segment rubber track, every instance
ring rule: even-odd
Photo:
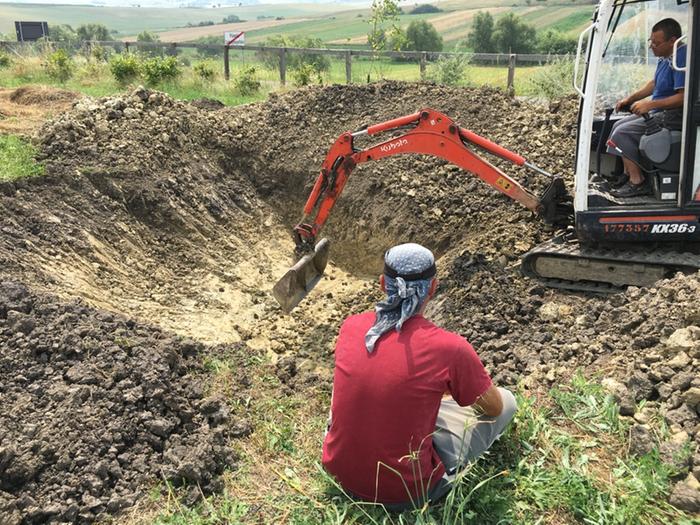
[[[598,293],[615,293],[624,291],[625,287],[617,286],[610,283],[554,279],[540,276],[534,270],[535,260],[542,255],[573,259],[584,259],[631,264],[644,264],[667,267],[670,273],[678,271],[696,271],[700,269],[700,255],[691,253],[656,249],[648,254],[640,249],[634,250],[619,250],[582,246],[569,234],[562,234],[538,246],[523,256],[521,263],[521,270],[524,275],[537,280],[549,287],[579,291]]]

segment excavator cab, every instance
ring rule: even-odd
[[[648,286],[679,271],[694,272],[700,269],[700,172],[700,97],[700,40],[693,36],[693,27],[700,27],[700,11],[686,0],[601,0],[587,28],[580,34],[574,69],[574,87],[580,97],[574,189],[574,230],[535,248],[523,256],[521,268],[525,274],[553,287],[607,293],[620,290],[629,285]],[[640,196],[617,197],[609,189],[623,173],[621,159],[609,149],[618,146],[609,138],[615,122],[629,114],[615,112],[615,104],[653,79],[658,60],[648,49],[652,28],[664,18],[673,18],[681,25],[682,36],[674,41],[668,67],[685,72],[682,115],[674,130],[650,122],[639,143],[638,158],[645,178],[653,184],[653,192]],[[683,65],[682,54],[688,58]]]
[[[574,198],[577,237],[583,244],[616,245],[623,242],[632,249],[642,243],[649,252],[650,242],[686,251],[695,251],[700,238],[700,150],[698,146],[700,121],[700,39],[693,38],[693,27],[699,27],[700,10],[686,0],[604,0],[598,6],[590,25],[579,36],[574,85],[580,97],[579,125]],[[615,123],[631,113],[614,111],[616,103],[652,79],[659,59],[649,49],[649,37],[655,24],[664,18],[673,18],[681,25],[682,36],[674,42],[672,55],[667,58],[673,71],[685,71],[685,81],[682,123],[668,127],[660,126],[649,118],[639,146],[640,165],[651,191],[647,196],[617,197],[613,188],[624,180],[622,157],[610,152],[610,134]]]

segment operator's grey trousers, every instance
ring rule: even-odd
[[[451,489],[454,479],[462,469],[482,455],[501,435],[514,416],[517,406],[515,399],[511,391],[498,387],[503,403],[503,410],[498,417],[476,416],[473,407],[460,407],[451,397],[442,400],[436,423],[436,430],[433,436],[433,445],[446,468],[446,473],[427,495],[428,500],[435,501],[441,498]],[[384,504],[387,509],[393,511],[402,511],[420,507],[425,501],[416,501],[399,504]]]
[[[622,154],[613,147],[608,146],[607,153],[619,156],[623,156],[639,165],[641,164],[641,158],[639,150],[640,139],[646,131],[646,124],[642,116],[634,115],[629,115],[615,123],[610,134],[609,139],[621,150]],[[682,109],[674,109],[655,112],[650,116],[662,127],[672,130],[682,130]]]

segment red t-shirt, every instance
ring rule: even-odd
[[[336,343],[331,425],[323,446],[323,465],[345,489],[362,499],[384,503],[404,503],[429,490],[444,475],[444,467],[432,445],[432,435],[443,394],[447,392],[462,406],[472,405],[491,385],[491,380],[471,345],[461,336],[439,328],[419,314],[405,322],[400,333],[392,330],[381,336],[372,354],[365,349],[364,336],[376,319],[373,311],[349,317],[343,324]]]

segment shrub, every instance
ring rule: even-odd
[[[199,62],[192,68],[195,74],[199,79],[203,81],[210,82],[214,80],[215,76],[215,68],[211,62]]]
[[[160,41],[159,36],[155,33],[145,30],[137,35],[137,42],[150,43],[156,43]],[[140,46],[139,48],[143,55],[144,54],[154,56],[163,56],[163,48],[161,47]]]
[[[442,10],[436,6],[431,4],[421,4],[416,7],[412,10],[410,12],[411,15],[420,14],[435,13],[442,12]]]
[[[228,15],[223,18],[222,23],[235,23],[242,22],[242,21],[238,16],[231,14],[233,15]]]
[[[538,70],[530,79],[528,89],[533,94],[545,97],[549,99],[557,98],[574,92],[572,84],[574,65],[573,61],[569,60],[560,60]]]
[[[90,58],[98,62],[106,62],[108,57],[107,50],[106,48],[98,44],[96,44],[91,46],[90,51]]]
[[[428,69],[427,78],[441,84],[450,85],[457,85],[463,83],[466,78],[466,71],[469,60],[466,55],[455,55],[448,57],[442,57]]]
[[[31,81],[38,75],[41,69],[41,65],[36,58],[28,57],[26,56],[18,60],[16,59],[12,61],[11,68],[11,74],[12,76],[24,81]]]
[[[168,57],[157,57],[151,58],[143,62],[142,71],[147,84],[153,86],[165,81],[172,81],[178,78],[181,73],[177,58],[172,56]]]
[[[134,80],[140,75],[141,69],[141,62],[138,56],[132,53],[115,54],[109,62],[111,72],[115,79],[121,84],[126,84]]]
[[[318,72],[312,64],[301,64],[300,66],[292,71],[293,82],[297,86],[305,86],[311,84],[314,80],[321,84],[322,82],[322,78],[319,71]]]
[[[51,79],[59,82],[64,83],[73,75],[74,65],[70,57],[66,51],[62,49],[59,49],[49,54],[48,54],[43,65],[46,72]]]
[[[545,54],[572,54],[576,52],[577,40],[567,36],[562,33],[550,29],[546,31],[538,33],[537,38],[537,52]]]
[[[496,21],[493,37],[493,41],[497,51],[504,53],[531,53],[535,47],[536,41],[536,30],[511,11],[500,18]]]
[[[401,49],[419,51],[441,51],[443,47],[443,42],[442,38],[433,25],[423,20],[418,21],[412,21],[408,26],[405,33],[405,47]]]
[[[329,57],[323,55],[319,55],[301,52],[287,52],[287,67],[291,69],[297,69],[303,64],[309,64],[313,66],[317,72],[329,71],[331,63]],[[266,39],[264,45],[274,47],[320,48],[324,47],[322,39],[304,36],[294,36],[276,35]],[[279,54],[276,52],[260,52],[259,55],[266,67],[273,69],[279,69]]]
[[[261,87],[261,82],[257,79],[256,68],[253,66],[247,66],[238,73],[233,81],[235,90],[242,96],[249,96],[258,93]]]
[[[10,56],[5,53],[6,52],[0,51],[0,68],[5,68],[10,66],[12,62]]]

